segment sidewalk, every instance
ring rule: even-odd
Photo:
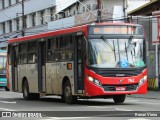
[[[160,91],[148,91],[148,93],[144,95],[145,94],[139,94],[133,95],[129,95],[129,97],[132,97],[143,98],[156,99],[160,99]]]

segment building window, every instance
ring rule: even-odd
[[[87,12],[90,10],[91,10],[91,5],[87,5],[87,9],[88,7]]]
[[[19,0],[16,0],[16,3],[19,3]]]
[[[54,8],[51,8],[50,11],[51,21],[53,21],[54,20],[54,16],[55,12]]]
[[[73,13],[73,15],[76,15],[76,10],[74,10]]]
[[[32,16],[32,26],[36,26],[36,13],[33,13]]]
[[[11,0],[7,1],[9,2],[9,6],[11,6]]]
[[[69,11],[65,12],[65,16],[68,17],[69,16],[68,12]]]
[[[40,12],[41,22],[41,24],[44,24],[44,10]]]
[[[2,0],[2,9],[6,8],[5,7],[5,0]]]
[[[3,34],[5,34],[5,23],[6,22],[2,23],[3,30]]]
[[[85,7],[83,5],[83,14],[85,11]]]
[[[24,28],[27,28],[27,16],[24,16]]]
[[[19,30],[19,18],[17,18],[16,21],[16,29]]]
[[[9,23],[9,31],[12,32],[12,20],[10,20]]]
[[[97,4],[93,4],[92,8],[93,6],[92,10],[97,10],[98,9],[98,5]]]

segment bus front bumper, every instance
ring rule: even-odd
[[[141,85],[136,87],[135,90],[116,90],[108,91],[103,87],[105,86],[99,86],[92,83],[88,81],[86,82],[85,91],[85,96],[105,96],[110,95],[108,96],[112,95],[116,95],[127,94],[125,95],[130,94],[146,94],[147,92],[147,81],[146,81]]]

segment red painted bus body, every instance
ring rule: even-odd
[[[133,75],[126,76],[120,73],[123,71],[123,69],[125,69],[125,73],[128,74],[127,71],[127,68],[121,68],[119,69],[118,67],[118,73],[116,73],[116,68],[112,68],[112,69],[108,71],[107,68],[100,68],[101,70],[98,69],[99,72],[100,73],[104,71],[106,71],[105,74],[111,73],[114,72],[114,75],[108,76],[102,75],[97,73],[96,70],[95,71],[93,70],[98,68],[96,68],[93,67],[93,69],[89,67],[88,66],[87,60],[83,60],[85,61],[83,67],[84,65],[84,78],[83,76],[84,84],[84,90],[83,94],[80,94],[76,93],[71,95],[76,96],[78,96],[83,98],[88,97],[86,98],[93,97],[102,97],[104,98],[108,96],[111,97],[122,95],[139,94],[146,94],[147,92],[147,71],[148,73],[147,67],[145,67],[141,70],[143,71],[137,70],[133,71],[133,72],[137,72],[137,74]],[[89,27],[95,25],[85,25],[76,27],[70,28],[68,28],[60,30],[52,31],[44,33],[40,33],[40,34],[23,37],[17,38],[12,39],[8,41],[9,45],[11,44],[24,42],[27,41],[31,41],[36,39],[45,38],[53,36],[61,35],[65,34],[76,33],[82,32],[84,36],[87,40],[91,37],[94,37],[94,34],[93,36],[89,36]],[[118,23],[99,23],[94,26],[103,26],[135,26],[134,24]],[[131,66],[130,70],[132,71],[132,68]],[[140,79],[142,83],[140,85]],[[123,100],[118,102],[123,102]],[[94,31],[97,32],[97,29]],[[115,54],[118,56],[118,53]],[[98,82],[98,85],[95,83]],[[118,29],[117,32],[119,32]],[[114,35],[115,34],[111,35],[114,36]],[[125,53],[128,54],[128,52]],[[87,54],[86,57],[88,57]],[[141,80],[144,79],[146,80]],[[131,73],[128,73],[131,74],[132,72]]]

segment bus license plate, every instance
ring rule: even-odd
[[[116,91],[125,91],[126,89],[126,87],[122,86],[124,87],[120,86],[122,87],[116,87]]]

